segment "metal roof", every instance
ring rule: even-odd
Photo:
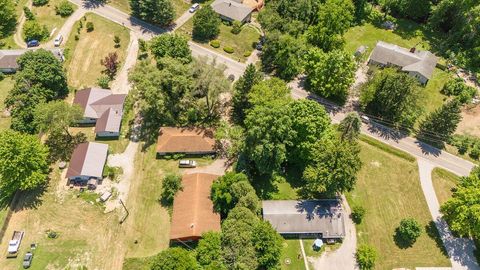
[[[91,142],[87,142],[78,145],[75,149],[71,157],[70,163],[67,172],[67,178],[77,177],[81,176],[85,176],[97,178],[102,178],[103,169],[107,158],[108,150],[108,145],[106,144]]]

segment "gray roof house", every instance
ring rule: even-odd
[[[263,219],[271,223],[278,233],[284,236],[310,238],[340,239],[345,237],[345,215],[343,209],[339,200],[331,199],[333,200],[272,200],[262,201],[263,215]]]
[[[242,0],[215,0],[211,5],[212,9],[217,13],[218,13],[223,20],[232,21],[239,21],[243,23],[251,21],[251,14],[255,9],[249,6],[244,5]]]
[[[7,73],[13,73],[17,71],[19,67],[16,60],[22,55],[28,51],[33,51],[37,49],[17,49],[15,50],[0,50],[0,72]],[[64,59],[63,53],[61,49],[48,49],[48,51],[51,51],[56,58],[63,63]]]
[[[78,183],[85,183],[91,179],[101,180],[103,172],[104,166],[106,162],[108,150],[108,145],[106,144],[91,142],[87,142],[78,145],[75,149],[72,155],[67,172],[66,177],[71,181]]]
[[[125,101],[126,95],[122,94],[114,94],[109,90],[97,88],[87,88],[77,92],[74,99],[73,103],[79,105],[84,111],[84,119],[79,123],[84,124],[95,124],[95,132],[98,137],[118,137],[120,133],[122,117],[123,115],[123,106]]]
[[[399,68],[403,71],[408,72],[409,75],[416,78],[421,84],[426,84],[431,77],[436,66],[438,58],[429,51],[421,51],[414,48],[409,50],[396,45],[378,41],[370,56],[369,63],[370,64],[382,66],[394,66]]]

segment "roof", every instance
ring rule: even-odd
[[[371,54],[370,59],[374,61],[385,65],[392,64],[397,66],[402,67],[402,70],[407,71],[417,72],[419,73],[428,79],[430,79],[432,75],[436,65],[438,58],[429,51],[424,51],[416,50],[413,52],[405,48],[400,47],[396,45],[383,42],[379,41],[374,49]]]
[[[18,69],[19,65],[17,64],[16,59],[20,57],[20,56],[29,51],[33,51],[38,49],[39,48],[35,49],[27,49],[5,50],[0,50],[0,69]],[[52,52],[54,56],[58,59],[63,62],[63,54],[61,50],[59,49],[48,49],[48,51]]]
[[[213,137],[213,132],[210,130],[199,128],[189,128],[167,127],[160,128],[157,144],[157,153],[193,153],[191,154],[199,153],[215,153],[215,141]]]
[[[219,14],[225,17],[235,20],[239,21],[243,21],[247,16],[251,14],[254,9],[241,3],[240,4],[238,0],[215,0],[211,5],[212,9]]]
[[[183,190],[177,193],[174,200],[170,237],[171,240],[182,239],[198,239],[204,232],[211,231],[220,231],[220,215],[213,210],[213,204],[210,198],[211,184],[220,176],[206,173],[195,173],[182,176],[182,182]]]
[[[106,144],[91,142],[87,142],[78,145],[75,149],[71,157],[70,163],[66,174],[67,178],[75,177],[80,176],[86,176],[100,178],[102,177],[103,169],[106,161],[108,150],[108,145]]]
[[[95,126],[95,133],[104,132],[119,132],[120,130],[123,112],[123,110],[121,110],[109,108],[108,110],[104,112],[98,120]]]
[[[292,234],[321,233],[323,238],[343,238],[345,235],[344,214],[339,200],[303,200],[299,201],[293,200],[268,200],[262,202],[263,208],[263,218],[271,223],[274,228],[281,234]]]

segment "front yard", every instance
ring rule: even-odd
[[[432,180],[435,191],[435,193],[441,206],[445,202],[451,197],[453,193],[452,189],[456,187],[460,180],[460,178],[454,174],[450,172],[440,168],[435,168],[432,172]]]
[[[175,9],[176,13],[176,18],[180,17],[182,14],[188,10],[192,3],[196,2],[197,2],[201,3],[206,1],[199,0],[201,1],[196,0],[190,1],[192,2],[184,0],[172,0],[172,3]],[[107,3],[112,6],[128,14],[132,13],[131,12],[130,3],[129,5],[129,0],[107,0]]]
[[[50,36],[47,40],[53,39],[64,23],[69,17],[62,17],[56,14],[55,9],[57,5],[64,0],[49,0],[47,4],[43,6],[39,6],[37,7],[33,6],[32,11],[35,15],[37,20],[41,25],[45,25],[49,31]],[[74,4],[71,4],[73,5],[75,11],[78,7]]]

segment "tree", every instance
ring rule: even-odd
[[[280,259],[282,251],[282,238],[276,231],[268,221],[261,221],[256,224],[253,230],[252,235],[252,241],[254,246],[257,253],[257,258],[259,265],[260,269],[278,269],[280,264]]]
[[[420,225],[415,219],[411,218],[405,218],[403,219],[402,219],[399,225],[396,229],[395,240],[399,246],[404,247],[409,247],[413,245],[418,237],[421,235],[421,227]]]
[[[119,48],[120,46],[121,39],[120,38],[118,35],[114,35],[114,39],[113,40],[115,44],[114,46],[115,48]]]
[[[65,0],[64,0],[59,3],[59,4],[55,6],[55,10],[56,14],[61,16],[62,17],[67,17],[71,15],[74,11],[74,7],[73,6],[69,1]]]
[[[374,248],[365,244],[358,246],[356,253],[356,259],[359,266],[360,270],[370,270],[374,269],[375,265],[375,262],[377,258],[378,257],[377,252]]]
[[[445,83],[441,90],[441,93],[446,95],[449,96],[455,96],[462,104],[471,102],[472,98],[477,94],[477,91],[475,87],[469,86],[465,84],[462,78],[454,78],[456,79],[451,79]]]
[[[26,6],[24,6],[23,9],[25,16],[27,20],[34,20],[36,19],[35,16],[30,9],[31,8],[29,8]]]
[[[253,64],[249,64],[246,69],[244,73],[237,81],[234,86],[234,94],[232,100],[233,106],[232,113],[232,117],[235,122],[242,126],[246,115],[246,111],[252,107],[248,100],[248,96],[253,86],[258,83],[262,80],[262,76],[260,72],[258,72]]]
[[[73,152],[77,145],[88,141],[86,135],[82,132],[80,132],[70,136],[70,135],[57,131],[52,131],[48,136],[45,143],[49,150],[49,159],[52,163],[58,160],[65,161],[69,161]]]
[[[431,0],[392,0],[387,2],[388,7],[394,14],[405,18],[409,18],[418,22],[424,22],[430,14],[431,4]]]
[[[68,90],[66,78],[62,65],[52,53],[42,49],[27,52],[17,59],[19,69],[15,77],[15,83],[13,88],[9,93],[4,104],[11,110],[12,120],[11,128],[18,131],[33,133],[36,129],[33,120],[34,108],[41,103],[63,98],[68,94]]]
[[[153,258],[150,264],[150,269],[153,270],[198,270],[199,266],[193,254],[190,252],[184,249],[176,247],[172,247],[174,248],[169,248],[161,252]]]
[[[38,40],[40,41],[47,38],[49,36],[49,32],[46,26],[45,25],[41,25],[35,20],[29,20],[27,21],[26,21],[23,27],[23,33],[26,41],[33,40]]]
[[[354,188],[356,181],[356,175],[361,167],[361,163],[359,155],[360,149],[356,142],[342,141],[336,138],[321,138],[314,146],[314,153],[312,159],[303,172],[303,179],[305,180],[304,191],[310,197],[314,198],[321,194],[333,195],[338,192],[339,193],[350,191]]]
[[[359,116],[356,112],[352,112],[347,115],[340,123],[338,127],[339,131],[341,132],[341,136],[342,140],[349,140],[351,141],[356,139],[360,135],[361,121],[360,117]]]
[[[366,209],[364,207],[357,205],[352,208],[352,212],[351,217],[352,215],[352,219],[356,224],[360,224],[362,221],[366,213]]]
[[[405,129],[413,127],[414,124],[421,111],[418,101],[419,100],[420,88],[417,81],[406,73],[398,72],[394,69],[385,69],[375,73],[374,77],[367,83],[363,87],[361,91],[360,102],[362,107],[367,113],[372,114],[382,119],[395,127],[400,127]]]
[[[17,17],[15,9],[15,4],[13,0],[0,0],[0,18],[2,18],[2,20],[0,20],[0,37],[4,37],[11,33],[15,28],[17,20]]]
[[[236,35],[240,33],[241,31],[242,23],[239,21],[235,21],[237,20],[233,21],[232,26],[231,33],[235,34]]]
[[[117,52],[112,52],[114,53],[109,53],[105,58],[100,60],[101,64],[105,67],[105,70],[102,72],[104,73],[111,79],[113,79],[115,77],[119,67],[120,62],[119,61]]]
[[[351,54],[341,50],[334,50],[328,53],[324,53],[319,49],[315,48],[310,50],[306,57],[306,64],[305,68],[307,77],[307,84],[309,89],[313,92],[324,97],[337,99],[343,102],[348,96],[350,87],[354,82],[356,66],[355,62]]]
[[[130,0],[130,6],[132,10],[132,15],[136,16],[143,20],[163,26],[167,26],[174,20],[175,16],[175,10],[171,0]]]
[[[90,21],[86,23],[86,28],[87,32],[91,32],[94,31],[94,26],[93,22]]]
[[[207,5],[197,11],[193,18],[193,27],[192,32],[193,38],[201,41],[210,40],[216,37],[220,32],[220,25],[221,21],[219,15],[212,9],[210,5]]]
[[[461,120],[462,116],[461,117],[460,102],[457,100],[452,100],[444,104],[433,112],[428,115],[421,123],[417,137],[433,142],[437,145],[443,145],[443,143],[438,143],[438,141],[449,141],[456,129]]]
[[[18,190],[27,190],[35,188],[46,183],[49,170],[49,164],[47,163],[48,153],[48,149],[39,141],[37,137],[33,135],[23,134],[13,131],[8,130],[0,133],[0,190],[7,196],[13,195]]]
[[[163,179],[162,184],[161,203],[167,206],[171,206],[173,204],[174,198],[177,192],[183,190],[181,179],[180,175],[171,174],[167,174]]]
[[[102,75],[104,76],[100,76],[97,80],[97,85],[101,88],[106,89],[110,89],[110,87],[109,85],[111,81],[110,77],[108,76]]]
[[[248,102],[253,106],[265,106],[272,102],[278,102],[286,104],[290,103],[292,100],[290,96],[290,89],[283,80],[273,77],[273,78],[260,82],[254,85],[248,95]]]
[[[49,1],[47,0],[33,0],[32,2],[33,6],[42,6],[46,5]]]
[[[149,47],[155,57],[157,61],[161,58],[168,56],[179,60],[183,63],[188,63],[192,61],[191,51],[188,44],[187,39],[182,36],[175,34],[162,34],[153,38],[149,43]]]
[[[207,232],[202,234],[202,238],[199,240],[197,248],[196,247],[197,260],[202,267],[208,269],[210,266],[213,269],[217,269],[222,270],[226,269],[223,263],[221,241],[221,233],[217,232]]]

